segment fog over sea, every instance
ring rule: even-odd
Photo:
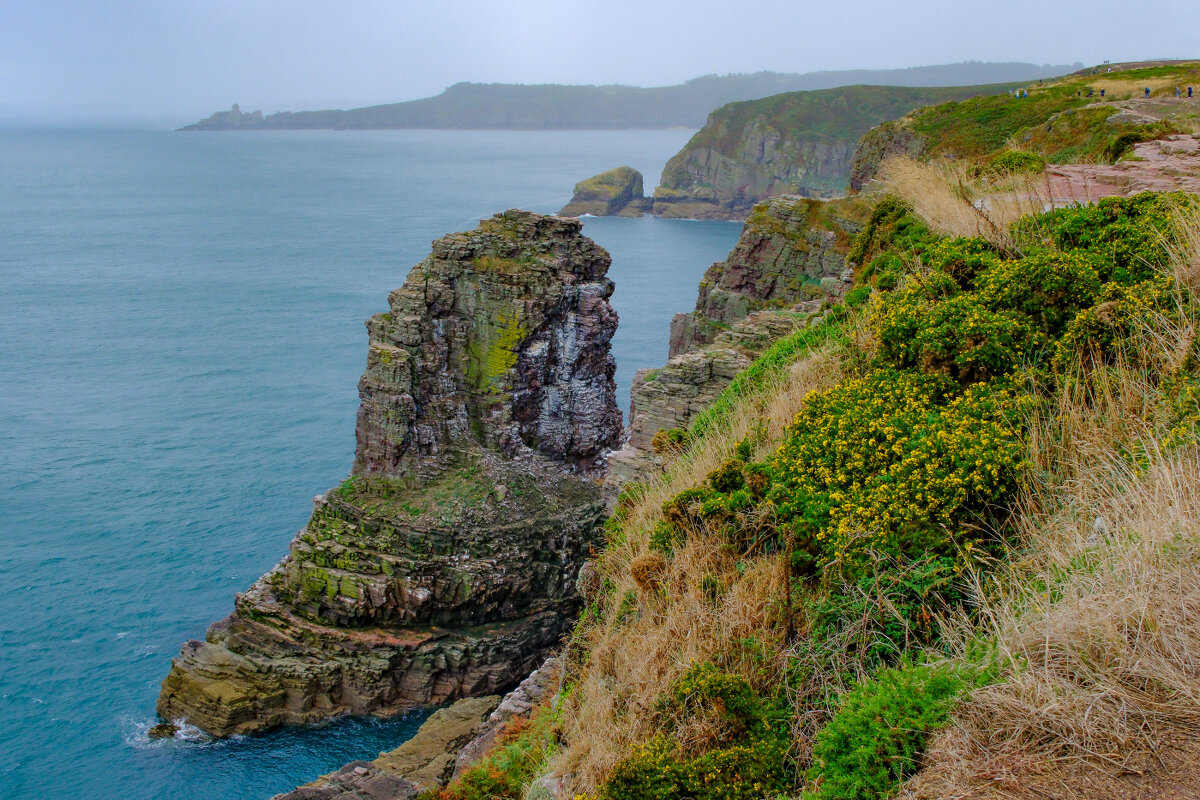
[[[0,796],[6,799],[110,797],[132,800],[263,800],[352,761],[397,746],[412,734],[422,717],[388,721],[354,720],[222,741],[146,740],[159,684],[180,644],[232,610],[232,598],[278,561],[311,509],[311,498],[341,481],[352,463],[357,379],[365,366],[367,338],[363,324],[443,233],[472,228],[481,217],[512,207],[552,213],[567,201],[575,181],[624,163],[642,170],[650,192],[665,161],[687,141],[691,131],[549,132],[389,131],[189,134],[133,131],[0,130],[0,753]],[[692,307],[702,271],[733,247],[740,224],[647,219],[586,219],[584,232],[610,251],[620,325],[613,347],[623,411],[634,370],[665,362],[669,317]]]

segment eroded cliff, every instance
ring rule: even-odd
[[[653,213],[659,216],[710,219],[745,219],[756,204],[772,196],[787,195],[827,198],[843,194],[849,182],[857,140],[877,125],[932,103],[1005,92],[1010,85],[911,88],[894,86],[853,86],[810,92],[796,92],[726,105],[713,112],[703,128],[667,164],[654,195]]]
[[[574,581],[605,512],[595,480],[604,470],[604,456],[621,434],[609,347],[616,325],[607,253],[580,234],[579,222],[511,210],[482,222],[476,230],[444,237],[389,298],[389,311],[370,318],[368,366],[360,384],[356,458],[350,478],[315,501],[313,514],[279,565],[236,598],[234,614],[210,627],[205,641],[186,642],[163,684],[157,711],[165,720],[184,720],[218,737],[348,713],[390,715],[415,706],[501,691],[527,676],[569,628],[579,604]]]
[[[661,446],[656,448],[655,436],[661,431],[687,428],[758,355],[792,331],[814,324],[827,301],[840,299],[850,285],[852,273],[845,259],[851,243],[870,212],[870,203],[858,197],[827,201],[798,197],[774,197],[756,207],[747,220],[738,241],[726,260],[712,265],[701,279],[695,311],[676,315],[672,320],[669,359],[662,368],[639,371],[634,378],[625,443],[608,458],[610,471],[605,484],[606,496],[611,503],[622,486],[654,474],[663,465]]]

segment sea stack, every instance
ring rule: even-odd
[[[156,710],[164,720],[188,722],[217,737],[349,714],[386,716],[467,696],[495,694],[520,682],[559,644],[579,609],[575,578],[605,515],[597,482],[605,470],[605,454],[622,436],[609,346],[617,324],[606,252],[581,234],[578,221],[508,210],[469,232],[444,236],[389,297],[390,310],[368,319],[369,352],[360,390],[355,463],[347,481],[314,500],[314,512],[280,563],[235,600],[235,612],[209,628],[205,641],[187,641],[164,681]]]
[[[628,166],[622,166],[598,174],[577,183],[571,201],[559,212],[561,216],[576,217],[584,215],[605,216],[640,217],[651,207],[653,201],[644,197],[643,176],[639,171]]]

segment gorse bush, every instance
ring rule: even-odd
[[[658,703],[658,712],[666,721],[665,732],[638,746],[614,769],[598,794],[606,800],[675,800],[686,797],[696,800],[757,800],[787,788],[792,777],[788,759],[788,726],[771,701],[757,695],[746,679],[723,671],[709,661],[691,666]]]
[[[841,560],[853,573],[868,566],[872,551],[892,556],[914,556],[929,553],[953,555],[969,544],[962,536],[962,525],[970,516],[978,516],[991,504],[1008,496],[1015,487],[1022,467],[1022,452],[1012,420],[1019,406],[1014,392],[1005,386],[977,384],[960,393],[956,383],[942,376],[911,371],[880,370],[808,398],[775,458],[772,497],[781,518],[794,521],[803,547],[817,556],[820,565]]]
[[[1126,198],[1105,198],[1092,205],[1060,209],[1022,220],[1016,227],[1017,236],[1035,246],[1049,247],[1062,252],[1083,250],[1100,256],[1098,263],[1100,281],[1114,281],[1127,284],[1149,279],[1165,269],[1169,261],[1169,250],[1163,245],[1172,238],[1173,210],[1186,202],[1186,196],[1178,193],[1143,193]]]

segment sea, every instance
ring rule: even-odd
[[[575,181],[624,163],[640,169],[650,191],[666,160],[686,143],[692,131],[546,132],[444,131],[177,133],[166,130],[0,130],[0,799],[113,797],[125,800],[265,800],[356,759],[370,759],[410,738],[425,714],[391,720],[343,719],[327,725],[212,741],[194,731],[174,740],[148,741],[158,687],[181,643],[232,611],[233,597],[279,560],[311,509],[311,498],[342,480],[353,459],[357,380],[366,364],[365,318],[386,308],[386,296],[428,252],[431,240],[508,208],[554,212],[568,200]],[[692,308],[701,273],[730,250],[741,228],[737,223],[587,217],[583,231],[611,252],[620,325],[613,346],[622,408],[635,370],[665,362],[670,315]]]

